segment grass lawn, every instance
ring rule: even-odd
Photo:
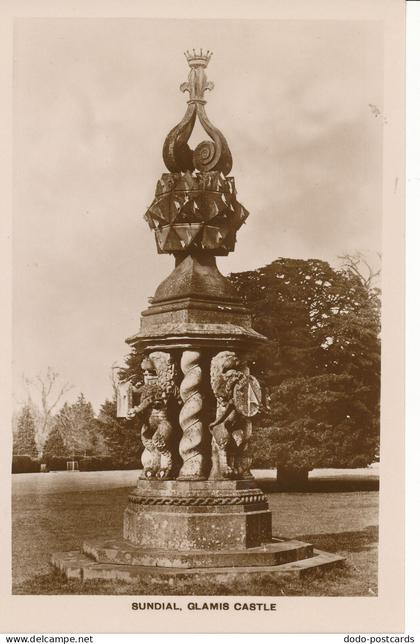
[[[369,596],[377,594],[378,491],[341,492],[268,493],[269,502],[273,515],[273,534],[277,536],[293,537],[313,543],[316,548],[339,553],[346,557],[344,567],[334,570],[309,574],[298,579],[280,580],[269,576],[259,580],[252,589],[237,582],[229,586],[217,584],[203,586],[185,581],[171,585],[153,586],[112,582],[88,582],[68,581],[60,574],[52,569],[49,563],[50,554],[55,551],[78,550],[83,539],[100,535],[104,537],[121,537],[122,520],[128,492],[135,482],[136,473],[99,473],[72,473],[29,475],[13,475],[13,594],[100,594],[243,595]],[[127,487],[117,487],[119,480]]]

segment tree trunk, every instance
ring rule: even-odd
[[[296,468],[286,467],[279,465],[277,467],[277,486],[279,491],[302,491],[308,489],[308,476],[309,470]]]

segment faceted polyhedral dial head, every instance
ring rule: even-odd
[[[234,250],[237,231],[250,213],[237,201],[234,179],[227,176],[232,168],[232,157],[226,140],[220,131],[211,124],[205,112],[204,92],[214,88],[213,83],[207,81],[205,70],[212,53],[194,50],[185,54],[190,67],[189,80],[181,85],[181,91],[189,93],[187,112],[181,122],[171,130],[164,143],[163,152],[164,161],[170,173],[163,174],[157,185],[155,197],[145,216],[150,227],[154,230],[158,253],[179,253],[203,251],[215,255],[225,255]],[[189,148],[188,141],[197,117],[212,141],[202,141],[193,151]]]

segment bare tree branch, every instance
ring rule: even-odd
[[[35,389],[38,393],[40,404],[40,423],[38,431],[41,442],[45,440],[53,410],[63,398],[73,387],[70,383],[66,382],[59,386],[60,375],[49,366],[45,373],[38,373],[33,379],[23,376],[25,387],[28,393],[28,398],[32,399],[31,393]]]
[[[54,402],[51,403],[49,407],[49,413],[53,412],[52,411],[56,406],[65,394],[73,388],[73,385],[68,384],[70,383],[65,383],[61,388]]]
[[[378,290],[377,283],[381,274],[381,269],[380,267],[376,270],[371,266],[364,255],[360,251],[353,254],[348,253],[338,257],[341,261],[342,259],[343,267],[355,276],[359,278],[365,287],[373,294],[377,294]],[[381,254],[377,253],[379,261],[381,259]]]

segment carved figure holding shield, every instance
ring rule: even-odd
[[[142,478],[156,478],[165,479],[170,478],[173,468],[173,427],[168,417],[168,403],[170,398],[175,395],[176,390],[174,382],[174,366],[170,354],[162,352],[154,352],[142,361],[141,365],[144,375],[144,384],[133,389],[134,394],[139,395],[139,403],[130,409],[127,415],[131,419],[137,414],[142,415],[143,425],[141,431],[141,438],[144,448],[141,458],[143,469]]]
[[[261,389],[259,383],[253,376],[249,375],[247,366],[242,364],[236,353],[229,351],[222,351],[212,358],[210,372],[212,389],[217,401],[216,418],[209,426],[212,436],[212,466],[209,478],[214,479],[245,478],[250,476],[249,468],[251,463],[249,452],[249,442],[252,430],[250,418],[259,412],[261,401]]]

